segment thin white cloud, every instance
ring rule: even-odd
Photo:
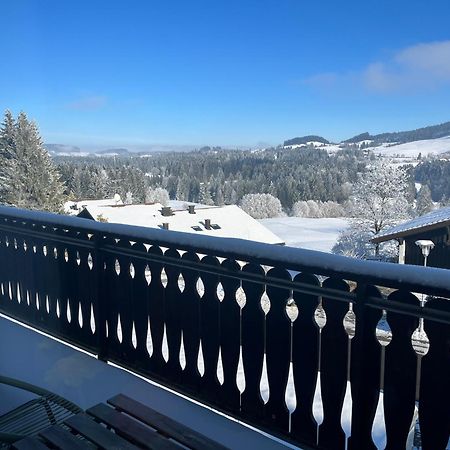
[[[381,93],[427,91],[436,89],[450,83],[450,40],[427,43],[421,43],[398,51],[389,59],[382,61],[375,61],[358,71],[349,73],[329,73],[317,74],[303,80],[303,84],[309,85],[319,89],[336,88],[348,85],[354,89],[357,85],[371,92]]]
[[[446,81],[450,81],[450,40],[446,41],[419,44],[405,49],[397,54],[395,60],[400,64],[413,71],[422,71],[436,78],[441,79]]]
[[[107,102],[107,98],[104,96],[87,96],[78,99],[66,105],[68,108],[73,110],[88,111],[97,110],[103,108]]]
[[[326,73],[320,73],[307,78],[301,81],[302,83],[313,87],[320,88],[331,88],[337,83],[339,79],[339,75],[337,73],[330,72]]]

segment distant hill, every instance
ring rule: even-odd
[[[127,155],[130,153],[128,149],[124,148],[114,148],[112,149],[108,149],[102,150],[95,152],[98,155]]]
[[[44,144],[44,146],[47,150],[49,152],[54,154],[58,154],[62,153],[66,154],[73,153],[80,153],[81,149],[78,147],[69,145],[57,144]]]
[[[373,144],[390,143],[405,143],[423,140],[435,139],[450,136],[450,122],[446,122],[438,125],[429,126],[413,130],[407,131],[393,132],[383,133],[375,135],[371,135],[367,132],[356,136],[342,142],[344,143],[354,143],[369,140],[373,141],[372,146]]]
[[[367,132],[360,134],[344,141],[342,142],[345,143],[350,144],[357,143],[368,140],[373,140],[374,138],[374,136],[372,136]]]
[[[312,135],[308,135],[306,136],[298,137],[294,138],[284,141],[284,146],[302,145],[306,145],[310,142],[319,142],[325,144],[329,144],[330,142],[324,138],[320,136]]]

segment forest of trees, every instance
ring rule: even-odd
[[[267,194],[278,200],[284,213],[305,217],[335,217],[349,214],[348,203],[355,184],[377,158],[358,149],[346,148],[332,154],[318,148],[286,149],[281,147],[255,151],[244,151],[209,148],[182,153],[176,152],[163,152],[145,156],[139,155],[80,157],[55,156],[52,160],[44,148],[36,125],[22,112],[16,119],[7,111],[0,129],[0,202],[12,205],[58,211],[65,197],[75,199],[95,199],[111,197],[118,192],[125,201],[137,203],[159,201],[165,205],[169,198],[212,205],[241,204],[246,195]],[[418,198],[416,214],[430,211],[430,196],[436,202],[448,205],[450,197],[450,160],[426,158],[407,170],[408,200],[411,205],[416,195],[414,187],[415,180],[424,186]]]
[[[258,152],[225,150],[215,151],[195,151],[183,153],[161,153],[146,157],[135,156],[123,157],[56,157],[59,172],[73,198],[104,198],[119,193],[124,199],[127,192],[131,192],[135,202],[144,202],[147,187],[160,187],[167,190],[170,198],[187,201],[218,205],[229,204],[238,204],[246,194],[270,194],[279,199],[284,210],[289,212],[295,203],[302,200],[331,201],[342,203],[348,199],[351,191],[351,185],[356,181],[358,173],[364,172],[368,160],[359,150],[343,150],[331,155],[320,149],[300,149],[291,150],[278,148]]]
[[[440,202],[445,205],[449,203],[450,197],[450,160],[441,158],[435,159],[430,158],[423,161],[415,167],[415,178],[417,182],[429,187],[433,201]]]

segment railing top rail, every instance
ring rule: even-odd
[[[304,271],[327,276],[338,276],[346,279],[396,288],[401,288],[450,298],[450,271],[443,269],[369,261],[363,261],[341,256],[315,251],[255,242],[234,238],[219,238],[129,225],[97,222],[81,218],[38,211],[34,211],[5,206],[0,206],[0,219],[6,219],[64,228],[71,228],[95,235],[100,234],[146,242],[150,244],[165,247],[175,246],[177,249],[245,261],[249,261],[270,266],[282,265],[292,270]]]

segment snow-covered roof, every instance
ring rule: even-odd
[[[374,242],[381,242],[415,233],[420,230],[436,228],[441,226],[445,226],[450,223],[450,207],[445,207],[431,212],[427,214],[395,226],[381,233],[371,240]]]
[[[85,210],[96,220],[154,228],[162,228],[164,223],[168,223],[168,229],[172,231],[187,232],[202,235],[206,235],[218,237],[231,237],[272,244],[284,244],[282,240],[263,225],[251,217],[236,205],[231,205],[220,207],[200,205],[195,207],[195,214],[191,214],[187,209],[178,205],[172,211],[172,215],[163,216],[161,203],[149,204],[127,205],[118,206],[106,205],[86,205]],[[210,229],[206,229],[206,219],[210,220]]]
[[[117,199],[111,198],[113,199],[89,200],[69,201],[64,203],[64,212],[72,215],[76,215],[87,206],[94,207],[102,206],[106,206],[123,205],[122,199]]]

